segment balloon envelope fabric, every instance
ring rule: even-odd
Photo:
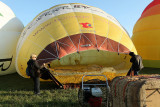
[[[115,18],[98,8],[82,4],[76,3],[69,4],[63,4],[55,6],[49,9],[44,11],[34,18],[25,28],[22,33],[17,46],[17,52],[16,65],[18,73],[24,77],[27,77],[25,73],[25,69],[27,66],[27,62],[31,54],[34,53],[38,55],[37,59],[40,65],[44,63],[50,63],[53,73],[58,80],[62,83],[76,83],[80,82],[82,76],[86,74],[103,74],[108,76],[106,77],[112,76],[108,73],[110,73],[114,75],[112,78],[117,74],[121,74],[125,75],[129,69],[131,65],[129,61],[130,57],[127,54],[131,51],[137,53],[135,48],[128,34],[125,30]]]
[[[159,27],[160,23],[160,0],[155,0],[149,4],[145,9],[142,14],[140,18],[136,23],[133,30],[133,34],[132,39],[135,46],[137,50],[138,54],[142,56],[144,65],[146,67],[160,68],[160,46],[159,48],[160,44],[160,26]]]
[[[15,66],[16,48],[16,47],[20,34],[22,31],[24,27],[21,21],[17,18],[13,12],[7,5],[0,1],[0,39],[1,37],[0,42],[0,75],[4,75],[16,72]]]

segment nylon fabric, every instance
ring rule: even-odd
[[[142,14],[140,18],[136,23],[134,27],[133,32],[132,40],[137,50],[139,55],[142,57],[144,64],[145,68],[146,67],[160,68],[159,62],[160,58],[159,54],[160,52],[160,47],[159,49],[160,44],[159,44],[160,39],[159,34],[160,36],[160,28],[159,26],[160,22],[159,18],[160,20],[160,0],[155,0],[149,4],[146,8]]]
[[[27,66],[26,63],[32,53],[37,54],[37,59],[40,65],[43,63],[51,62],[51,68],[54,69],[59,66],[61,70],[62,68],[63,76],[68,75],[68,80],[60,76],[55,76],[59,81],[63,83],[70,83],[74,82],[69,78],[78,78],[78,80],[74,80],[78,83],[80,78],[85,72],[85,70],[77,70],[83,66],[86,70],[88,66],[96,65],[97,66],[102,66],[100,71],[107,67],[113,67],[114,71],[108,71],[116,75],[115,73],[126,74],[131,65],[129,61],[129,55],[125,55],[132,51],[133,51],[137,54],[136,50],[128,34],[125,30],[114,17],[95,7],[77,3],[72,3],[70,4],[63,4],[55,6],[49,9],[42,12],[33,19],[33,21],[28,24],[23,31],[17,45],[16,64],[17,71],[22,77],[27,77],[23,69]],[[72,67],[71,73],[66,73],[65,71],[65,67],[71,67]],[[88,69],[87,73],[91,73],[94,72],[93,69]],[[104,74],[106,75],[107,69]],[[57,72],[55,70],[53,74]],[[72,73],[74,75],[69,75]],[[81,72],[82,74],[78,73]],[[73,68],[76,67],[76,69]]]
[[[22,23],[15,15],[11,9],[7,5],[0,1],[0,39],[1,37],[0,42],[0,75],[4,75],[14,73],[16,72],[15,63],[16,51],[16,47],[20,34],[23,29],[24,28]]]

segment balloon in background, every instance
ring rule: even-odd
[[[79,83],[81,80],[83,75],[90,74],[101,74],[105,75],[110,79],[111,79],[118,75],[126,75],[131,65],[130,58],[128,54],[131,50],[137,54],[136,50],[128,34],[125,30],[115,18],[98,8],[82,4],[76,3],[72,3],[70,4],[63,4],[55,6],[49,9],[42,12],[33,19],[24,29],[18,42],[17,49],[16,64],[17,72],[22,76],[27,78],[25,70],[27,66],[27,61],[29,60],[31,53],[37,54],[37,59],[40,65],[44,63],[50,63],[53,75],[57,78],[57,80],[64,84],[71,83]]]
[[[152,2],[146,7],[138,21],[136,23],[133,30],[133,34],[132,39],[135,46],[137,50],[138,54],[142,56],[144,65],[146,67],[151,67],[160,68],[160,0],[155,0]]]
[[[11,73],[16,72],[15,65],[16,47],[20,34],[23,29],[23,25],[20,20],[16,17],[11,9],[6,5],[0,1],[0,75],[10,74]]]

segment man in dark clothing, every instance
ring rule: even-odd
[[[131,75],[132,72],[134,72],[134,75],[138,75],[138,73],[144,66],[143,65],[141,56],[137,55],[134,54],[134,52],[130,52],[129,54],[131,57],[130,61],[132,64],[132,65],[127,75],[127,76]]]
[[[33,53],[30,57],[30,59],[27,63],[30,74],[30,77],[33,79],[34,83],[34,92],[35,94],[39,94],[40,92],[40,78],[39,80],[40,74],[40,70],[41,68],[38,63],[36,59],[38,57],[34,54]]]

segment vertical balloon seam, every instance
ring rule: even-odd
[[[57,47],[57,43],[59,43],[57,41],[59,40],[56,40],[52,37],[54,36],[51,36],[51,35],[45,28],[45,30],[55,41],[55,45],[57,54],[57,58],[59,59],[59,55]],[[54,15],[54,19],[55,17],[61,24],[64,30],[66,31],[67,35],[68,35],[67,31],[60,20],[58,19],[60,18],[56,17],[56,15],[52,14]],[[73,42],[72,41],[72,43],[73,43]]]
[[[128,36],[130,37],[128,33],[124,28],[122,25],[121,27],[121,25],[117,19],[116,19],[112,16],[108,14],[104,11],[100,9],[100,10],[104,12],[105,15],[111,17],[112,19],[107,18],[108,17],[103,17],[105,18],[108,20],[109,20],[115,24],[115,25],[119,26],[121,30],[125,32],[127,35]],[[99,8],[91,6],[89,7],[91,7],[99,9]],[[95,15],[97,15],[96,13]]]
[[[77,52],[79,52],[79,47],[82,34],[83,35],[79,22],[77,18],[76,19],[79,26],[79,30],[81,33],[78,46]],[[74,9],[72,8],[72,10],[75,16],[77,16],[75,13]],[[72,7],[71,3],[69,5]]]
[[[109,33],[109,21],[108,19],[108,24],[105,25],[108,25],[108,28],[106,33],[106,37],[104,41],[102,43],[99,48],[101,48],[101,47],[105,42],[108,38]]]
[[[58,59],[61,59],[59,57],[59,53],[57,47],[57,42],[55,40],[55,44],[57,55]]]
[[[59,59],[59,55],[57,49],[57,40],[53,38],[53,37],[48,31],[48,29],[47,31],[44,27],[44,29],[47,33],[55,42],[56,49],[57,55],[58,56],[56,56],[53,54],[54,57],[57,57],[55,58],[54,59],[58,58],[56,59]],[[49,52],[47,49],[46,53],[48,51]],[[41,25],[42,24],[38,25],[41,26]],[[51,51],[50,53],[52,53]]]
[[[109,39],[107,39],[112,49],[112,50],[116,52],[110,42]]]
[[[66,29],[65,29],[65,27],[64,27],[63,23],[59,20],[59,17],[58,20],[61,24],[67,34],[67,37],[69,38],[73,45],[73,44],[76,50],[78,51],[77,48],[70,37]],[[58,59],[60,59],[58,55]],[[56,48],[57,48],[57,45]],[[53,13],[54,14],[54,13]],[[57,17],[58,17],[58,16]]]
[[[67,31],[61,21],[59,19],[58,22],[59,20],[61,24],[66,32],[68,37],[74,46],[77,51],[77,48],[70,37]]]
[[[95,33],[95,28],[94,23],[93,12],[91,8],[90,11],[91,9],[92,21],[94,30],[94,34],[96,42],[96,49],[99,50],[98,47],[97,41]]]
[[[120,39],[118,43],[118,55],[119,53],[119,47],[121,40],[123,36],[123,30],[120,38]]]
[[[82,34],[84,36],[95,48],[95,46],[89,38],[87,37],[86,36],[83,32]]]
[[[31,40],[27,39],[25,39],[31,42],[37,46],[45,51],[51,55],[58,58],[58,56],[56,56],[47,50],[43,48],[39,45]],[[31,52],[31,54],[32,54],[32,53]]]
[[[92,41],[87,38],[84,33],[82,33],[82,30],[80,26],[81,34],[82,34],[81,36],[83,35],[87,40],[89,40],[90,43],[95,47],[95,45],[93,45]],[[78,22],[79,26],[81,25],[79,24],[79,22]],[[92,14],[92,12],[90,14]],[[79,42],[80,43],[80,42]],[[80,45],[80,44],[79,45]]]
[[[59,59],[59,55],[57,49],[57,42],[55,41],[58,41],[54,39],[52,35],[48,32],[48,29],[47,31],[45,27],[44,29],[47,33],[55,42],[56,49],[57,55],[58,56],[55,56],[53,53],[54,57],[55,57],[57,57],[52,59],[57,59],[55,58]],[[49,58],[45,58],[44,60],[47,59]],[[42,22],[40,25],[41,27]],[[48,50],[47,50],[48,52],[50,51]],[[52,53],[51,51],[50,53]]]
[[[113,51],[115,51],[110,42],[108,38],[107,40],[109,43]],[[109,21],[109,20],[108,19],[108,21]]]
[[[75,47],[76,49],[76,47],[71,38],[70,39],[68,32],[67,35],[68,36],[70,40],[73,44]],[[59,20],[66,32],[67,32],[67,31],[61,21]],[[70,6],[71,6],[71,5],[70,4]],[[72,8],[72,10],[73,10],[73,9]],[[73,13],[74,13],[74,12],[73,11]],[[57,47],[56,46],[56,48],[57,48]],[[77,51],[78,51],[78,50],[77,49]]]

